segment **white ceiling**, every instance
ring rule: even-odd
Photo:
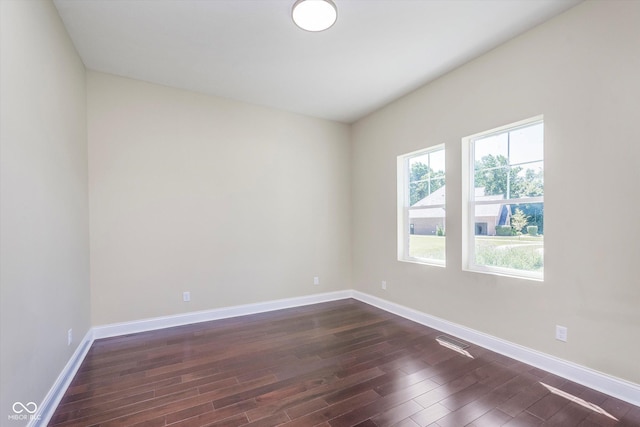
[[[338,22],[326,32],[310,33],[296,28],[290,17],[293,0],[53,0],[86,67],[90,69],[323,118],[350,123],[575,5],[582,0],[335,0],[338,10]]]

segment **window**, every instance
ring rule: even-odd
[[[532,119],[482,133],[463,139],[463,174],[468,175],[463,178],[463,267],[468,270],[538,279],[543,279],[544,257],[544,129],[542,117]]]
[[[443,145],[398,157],[398,259],[402,261],[410,261],[430,264],[445,265],[445,151]]]

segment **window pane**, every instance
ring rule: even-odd
[[[523,235],[527,234],[531,236],[542,236],[544,233],[544,203],[524,203],[520,204],[514,204],[510,205],[511,212],[517,215],[519,210],[523,212],[526,222],[520,231]],[[513,226],[513,215],[510,222]]]
[[[435,152],[430,153],[430,166],[434,174],[438,174],[439,173],[444,174],[445,168],[445,154],[444,150],[440,150]]]
[[[482,161],[483,158],[489,155],[496,157],[503,157],[505,160],[508,156],[508,133],[499,134],[476,140],[474,144],[474,158],[475,162]]]
[[[474,179],[475,189],[475,197],[492,196],[502,196],[499,198],[506,198],[510,185],[513,180],[513,173],[508,166],[498,166],[496,162],[496,158],[491,156],[484,157],[484,168],[476,168]]]
[[[409,257],[428,260],[437,260],[444,261],[446,252],[445,245],[445,236],[440,236],[411,235],[410,238]]]
[[[445,178],[444,165],[444,150],[438,150],[438,151],[409,158],[409,197],[409,205],[412,206],[423,201],[423,200],[444,187]],[[444,201],[439,202],[444,204]]]
[[[445,209],[440,207],[439,208],[413,209],[409,211],[410,224],[409,249],[409,257],[414,258],[440,260],[445,260]]]
[[[543,159],[543,123],[534,125],[512,131],[509,136],[509,154],[510,164],[513,165],[527,162],[540,161]]]
[[[411,206],[425,197],[429,194],[429,180],[430,176],[428,164],[429,158],[427,154],[424,155],[416,156],[409,159],[409,198],[410,196],[409,205]]]
[[[543,248],[544,244],[543,229],[543,203],[515,205],[496,203],[496,204],[476,205],[474,223],[474,242],[475,264],[481,266],[497,267],[535,272],[543,272]]]
[[[424,183],[425,186],[430,184],[430,189],[437,188],[437,190],[432,190],[429,195],[418,200],[410,206],[413,207],[426,206],[441,205],[445,205],[445,195],[444,178],[441,179],[433,180],[428,183]],[[426,191],[425,189],[425,194],[429,194]]]
[[[466,267],[472,270],[477,266],[480,271],[509,273],[502,270],[521,271],[515,275],[526,277],[542,277],[543,270],[544,218],[544,136],[543,121],[514,124],[511,128],[504,127],[499,130],[488,131],[483,135],[464,140],[468,144],[473,157],[471,164],[471,185],[468,189],[471,209],[467,232],[469,244],[466,248],[468,263]],[[514,204],[528,198],[535,198],[535,203]]]
[[[399,182],[402,186],[402,195],[399,199],[399,228],[402,234],[398,236],[399,260],[415,261],[440,265],[445,265],[445,219],[446,215],[445,206],[445,149],[441,146],[435,149],[425,150],[417,154],[402,156],[398,157],[399,172],[398,176]]]
[[[474,142],[475,161],[474,166],[474,184],[476,191],[476,196],[497,196],[502,195],[505,199],[543,196],[543,123],[533,125],[485,138],[480,138]]]
[[[544,195],[544,165],[542,161],[538,162],[532,163],[526,165],[516,167],[517,171],[516,179],[514,181],[514,187],[511,193],[511,198],[537,197]]]
[[[410,182],[414,182],[421,181],[428,178],[429,166],[429,158],[428,153],[424,155],[416,156],[409,159],[410,177]]]

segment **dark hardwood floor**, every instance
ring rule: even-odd
[[[474,345],[460,353],[436,341],[439,332],[353,300],[352,299],[100,340],[95,342],[56,411],[49,425],[62,426],[317,426],[330,427],[353,426],[442,426],[640,426],[640,408]]]

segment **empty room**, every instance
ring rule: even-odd
[[[0,0],[0,154],[1,426],[363,426],[439,427],[486,426],[640,426],[640,276],[635,267],[640,255],[640,0]]]

